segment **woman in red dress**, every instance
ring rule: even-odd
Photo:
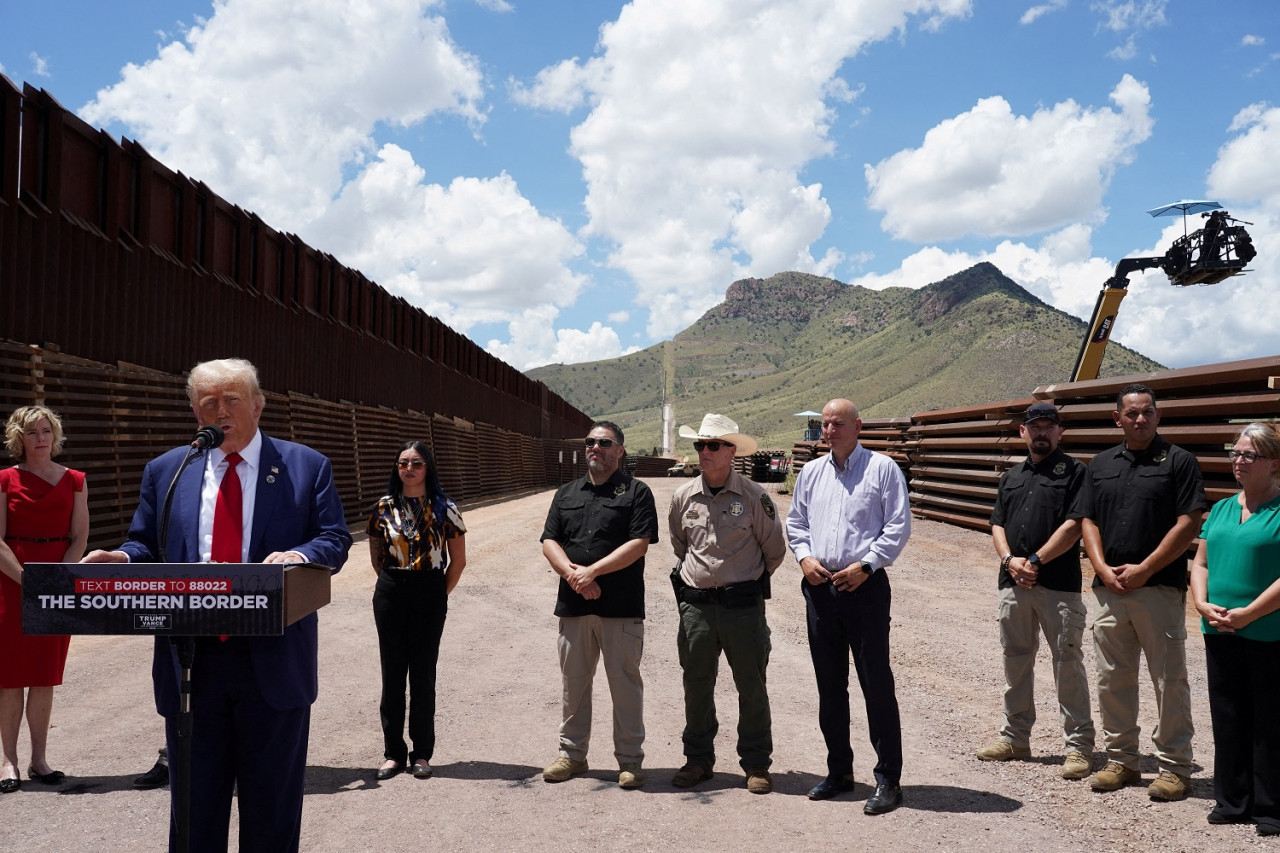
[[[89,523],[85,475],[52,461],[65,441],[59,417],[43,405],[18,408],[9,419],[5,431],[6,446],[18,465],[0,471],[0,690],[0,739],[3,749],[3,764],[0,768],[0,794],[19,790],[21,784],[17,750],[20,725],[25,711],[31,742],[30,779],[49,785],[61,784],[66,775],[49,767],[46,752],[54,686],[61,684],[69,643],[68,636],[24,636],[21,630],[21,589],[23,566],[26,562],[77,562],[86,551]]]

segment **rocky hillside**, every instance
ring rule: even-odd
[[[867,417],[905,416],[917,411],[1026,396],[1036,387],[1068,377],[1085,331],[1085,323],[1038,300],[987,262],[925,287],[875,290],[796,272],[733,282],[723,301],[671,341],[616,359],[570,365],[549,365],[528,372],[587,413],[613,418],[627,430],[628,444],[634,451],[660,444],[661,406],[665,386],[679,423],[697,423],[705,411],[724,412],[769,447],[789,447],[805,424],[792,413],[821,407],[832,396],[850,397]],[[1103,363],[1103,376],[1161,369],[1161,365],[1112,342]]]

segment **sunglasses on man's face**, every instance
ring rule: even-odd
[[[730,445],[730,442],[726,442],[712,440],[708,441],[695,441],[693,445],[696,452],[702,452],[704,449],[714,453],[719,451],[722,447]]]
[[[587,437],[584,442],[586,447],[590,448],[598,446],[603,449],[607,449],[612,448],[615,444],[614,440],[606,438],[601,438]]]
[[[418,469],[423,468],[426,464],[424,460],[420,459],[415,459],[411,460],[397,460],[397,466],[401,471],[409,468]]]

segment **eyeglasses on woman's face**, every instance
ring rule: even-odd
[[[615,444],[615,440],[604,438],[586,437],[584,441],[585,447],[590,448],[598,446],[603,449],[611,449]]]
[[[398,460],[397,465],[398,469],[403,470],[410,469],[408,468],[419,469],[425,467],[425,461],[419,458],[407,460]]]
[[[1232,449],[1227,451],[1228,459],[1233,462],[1239,460],[1243,461],[1247,463],[1252,463],[1261,458],[1257,452],[1253,451],[1240,451]]]

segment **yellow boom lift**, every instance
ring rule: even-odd
[[[1233,218],[1214,201],[1181,201],[1148,211],[1153,217],[1181,210],[1184,217],[1184,236],[1176,239],[1169,250],[1161,256],[1123,258],[1117,263],[1113,276],[1106,281],[1100,293],[1070,381],[1097,379],[1108,341],[1113,330],[1119,305],[1127,293],[1128,277],[1133,272],[1159,267],[1166,273],[1172,285],[1214,284],[1244,271],[1245,266],[1256,256],[1256,250],[1244,225],[1251,224]],[[1202,228],[1187,235],[1185,228],[1186,213],[1213,210],[1200,215],[1208,220]]]

